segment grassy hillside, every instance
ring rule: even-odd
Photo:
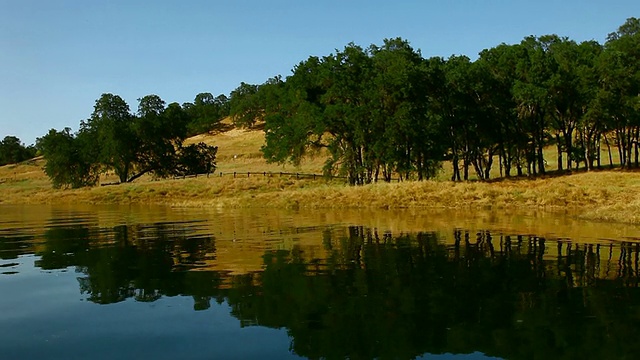
[[[259,130],[233,129],[219,134],[195,136],[189,142],[202,141],[219,146],[218,171],[210,177],[155,181],[150,175],[130,184],[69,190],[54,190],[42,170],[44,160],[38,159],[20,164],[0,167],[0,204],[33,203],[115,203],[162,204],[185,207],[279,207],[312,208],[518,208],[576,212],[582,218],[632,223],[640,223],[640,177],[638,173],[615,170],[573,174],[564,176],[530,179],[504,179],[487,183],[479,182],[454,183],[446,181],[434,181],[373,184],[359,187],[348,186],[342,180],[308,179],[297,179],[286,176],[279,176],[279,172],[320,173],[325,159],[321,156],[307,160],[298,167],[267,164],[261,156],[260,150],[265,134]],[[259,172],[274,172],[274,176],[246,176],[246,171]],[[115,181],[114,175],[106,175],[101,179],[102,183]],[[218,172],[231,173],[235,171],[245,176],[220,176]]]
[[[217,158],[218,167],[217,172],[227,173],[240,172],[285,172],[322,173],[325,157],[321,155],[316,157],[307,159],[301,163],[299,167],[294,167],[290,165],[267,164],[262,155],[260,149],[264,143],[264,131],[258,129],[254,130],[249,130],[233,128],[229,119],[223,121],[229,130],[213,134],[206,134],[198,135],[186,140],[186,144],[201,142],[211,145],[214,145],[219,147]]]

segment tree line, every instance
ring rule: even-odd
[[[35,157],[36,153],[36,148],[32,145],[26,146],[22,143],[18,137],[9,135],[4,138],[0,143],[0,167],[9,164],[18,163]]]
[[[324,172],[345,174],[353,185],[391,179],[392,173],[406,179],[422,180],[434,177],[444,161],[452,161],[451,180],[468,180],[472,174],[481,179],[489,179],[493,168],[498,166],[501,176],[546,174],[548,168],[543,150],[549,146],[556,147],[558,170],[572,170],[581,164],[589,170],[614,163],[614,152],[622,168],[639,167],[640,111],[640,20],[630,17],[617,31],[609,34],[604,45],[594,41],[577,42],[557,35],[531,36],[514,45],[501,44],[481,52],[475,62],[464,56],[425,58],[405,40],[397,38],[364,48],[352,43],[330,55],[320,57],[312,56],[298,64],[287,79],[277,76],[260,85],[243,84],[238,89],[230,113],[237,125],[248,127],[263,119],[267,138],[262,150],[268,161],[298,163],[307,155],[321,149],[329,151]],[[601,152],[609,155],[601,160]]]
[[[217,147],[201,143],[185,146],[182,142],[188,137],[222,128],[221,120],[228,116],[231,102],[224,93],[217,96],[204,92],[196,95],[193,102],[167,104],[158,95],[148,95],[140,98],[137,112],[132,113],[128,105],[120,96],[106,93],[96,100],[94,110],[89,119],[80,122],[80,130],[74,133],[68,127],[61,130],[52,129],[45,135],[36,139],[35,145],[25,146],[17,136],[6,136],[0,143],[0,166],[21,162],[41,155],[46,159],[45,172],[50,178],[54,187],[79,187],[96,185],[101,173],[113,171],[121,182],[130,182],[145,174],[150,173],[157,177],[179,176],[214,172],[216,164]]]
[[[214,97],[197,95],[195,104],[180,105],[174,102],[168,105],[157,95],[148,95],[139,99],[138,110],[134,115],[127,104],[119,95],[104,93],[95,103],[94,110],[89,119],[81,122],[79,131],[73,135],[68,127],[60,131],[52,129],[44,136],[37,139],[36,146],[47,161],[44,168],[45,172],[50,178],[54,187],[70,187],[74,188],[94,185],[98,182],[100,174],[112,170],[122,182],[130,182],[149,172],[157,177],[178,176],[214,172],[216,164],[217,147],[202,143],[186,145],[183,142],[194,128],[201,129],[208,119],[213,119],[208,126],[214,126],[218,118]]]

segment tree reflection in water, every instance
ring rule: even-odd
[[[459,229],[453,231],[453,240],[446,244],[439,234],[427,233],[394,235],[360,227],[350,227],[343,233],[328,229],[317,235],[326,257],[310,259],[300,246],[265,253],[263,271],[239,275],[207,270],[206,264],[215,261],[216,244],[214,237],[196,236],[176,224],[154,224],[149,226],[119,226],[108,232],[91,230],[85,227],[52,228],[45,233],[45,246],[36,252],[40,257],[36,264],[45,270],[75,266],[81,291],[93,302],[107,304],[131,298],[140,301],[154,301],[163,296],[192,296],[195,310],[209,309],[211,300],[229,303],[234,316],[245,326],[255,325],[287,329],[291,339],[291,349],[299,355],[314,358],[412,358],[427,353],[469,353],[480,351],[488,355],[512,359],[547,358],[626,358],[640,353],[637,339],[640,334],[639,243],[575,244],[569,241],[550,241],[534,236],[494,234],[486,231],[474,233]]]

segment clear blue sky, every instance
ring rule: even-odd
[[[559,34],[577,41],[596,40],[603,43],[607,34],[614,31],[629,17],[640,17],[640,0],[416,0],[412,1],[346,0],[229,0],[225,1],[113,0],[0,0],[0,139],[7,135],[16,135],[28,145],[51,128],[61,129],[68,126],[77,131],[80,120],[90,117],[95,100],[104,92],[121,95],[135,112],[137,105],[136,98],[155,93],[168,103],[192,101],[197,93],[228,94],[243,81],[258,84],[275,75],[288,76],[294,65],[312,55],[327,55],[351,42],[364,46],[381,43],[384,38],[401,37],[407,40],[426,57],[463,54],[475,59],[479,51],[504,43],[518,43],[527,35]]]

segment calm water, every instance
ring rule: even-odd
[[[465,358],[546,359],[637,359],[640,355],[639,228],[578,222],[557,214],[500,215],[403,212],[312,212],[183,210],[159,208],[108,208],[0,206],[0,359],[274,359],[295,358],[362,359]]]

